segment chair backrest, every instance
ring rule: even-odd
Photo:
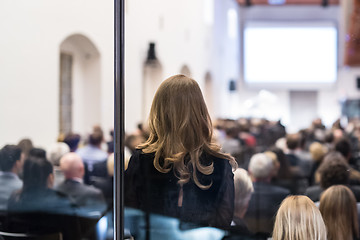
[[[16,233],[4,232],[0,231],[0,239],[9,240],[62,240],[62,234],[60,233],[42,234],[34,234],[20,233]]]

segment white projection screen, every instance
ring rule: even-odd
[[[300,89],[313,89],[332,86],[337,81],[337,59],[338,53],[337,32],[337,28],[335,24],[331,22],[261,22],[252,21],[245,24],[244,33],[244,51],[243,59],[244,81],[250,87]]]

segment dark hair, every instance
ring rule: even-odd
[[[327,155],[322,163],[319,168],[320,178],[320,183],[321,187],[325,189],[331,186],[340,184],[345,185],[349,184],[349,180],[350,176],[349,168],[348,166],[340,154],[335,152],[332,152]]]
[[[96,146],[100,145],[103,140],[103,135],[102,131],[94,131],[91,135],[90,133],[89,139],[89,143],[92,145]]]
[[[29,158],[30,156],[33,157],[46,158],[46,151],[44,149],[38,148],[32,148],[29,152]]]
[[[6,172],[11,171],[11,170],[14,166],[15,163],[20,160],[21,154],[21,149],[15,145],[5,145],[0,151],[0,168],[1,170]]]
[[[332,143],[334,140],[334,135],[332,131],[328,131],[327,133],[326,131],[325,138],[325,142],[328,143]]]
[[[299,134],[288,134],[286,137],[286,142],[287,146],[290,150],[294,150],[298,147],[299,147],[300,142],[300,138]]]
[[[24,163],[23,172],[23,191],[45,188],[47,187],[47,180],[49,175],[53,172],[53,168],[50,162],[43,158],[31,156],[28,156],[30,157],[26,159]]]
[[[64,139],[64,143],[66,143],[69,147],[71,152],[77,151],[76,150],[80,141],[80,136],[79,134],[75,134],[71,133],[67,135],[66,135]]]
[[[335,150],[339,152],[346,158],[348,158],[351,152],[351,146],[350,141],[346,138],[342,138],[336,142],[335,146]]]
[[[290,167],[289,161],[286,158],[286,156],[282,150],[282,149],[276,147],[272,147],[268,150],[276,154],[278,160],[280,165],[276,178],[281,179],[289,179],[292,177],[292,173]]]

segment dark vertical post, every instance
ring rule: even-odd
[[[124,138],[125,134],[124,129],[124,49],[124,17],[125,13],[124,8],[124,0],[114,0],[114,74],[114,143],[115,147],[114,152],[115,154],[114,158],[115,162],[114,167],[115,167],[114,176],[114,240],[120,240],[124,239],[124,181]]]

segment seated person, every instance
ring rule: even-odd
[[[53,172],[53,168],[50,162],[43,158],[29,156],[24,162],[23,175],[23,188],[19,191],[14,193],[10,198],[8,202],[8,210],[12,212],[42,212],[75,215],[76,211],[75,205],[64,195],[57,192],[52,189],[54,179]]]
[[[309,198],[305,196],[298,195],[296,196],[289,196],[282,202],[280,207],[277,213],[272,237],[273,240],[311,240],[327,240],[327,233],[325,225],[320,212],[313,202]]]
[[[320,211],[327,228],[328,232],[328,240],[347,239],[359,239],[359,228],[358,221],[356,200],[354,195],[351,190],[347,187],[343,185],[336,185],[327,189],[322,195],[320,201]]]
[[[349,186],[350,180],[350,174],[349,167],[340,153],[336,152],[330,152],[325,158],[323,162],[320,166],[318,170],[320,178],[320,185],[316,185],[308,188],[305,193],[305,195],[315,202],[319,201],[322,193],[328,188],[334,185],[342,184],[343,185],[348,185],[353,192],[357,200],[360,201],[360,186]]]
[[[32,233],[57,232],[61,232],[64,240],[81,239],[80,224],[77,217],[77,208],[75,204],[71,202],[68,197],[52,189],[54,178],[52,164],[44,158],[35,157],[30,155],[24,162],[23,173],[23,187],[20,191],[13,193],[8,202],[8,231],[13,232],[27,232]]]
[[[93,165],[96,163],[106,161],[108,156],[107,152],[106,152],[101,149],[101,145],[103,141],[103,133],[101,129],[97,127],[94,127],[93,133],[90,134],[89,139],[89,144],[84,147],[77,150],[76,153],[80,155],[81,159],[87,164],[87,167],[90,174],[93,170]]]
[[[352,154],[352,149],[350,141],[346,138],[340,138],[335,144],[335,150],[341,154],[345,159],[347,163],[350,167],[349,166],[350,174],[350,183],[353,184],[359,185],[360,183],[360,172],[352,167],[350,164],[351,164]]]
[[[245,216],[245,221],[251,232],[256,233],[262,233],[270,235],[272,231],[274,220],[273,218],[281,202],[286,196],[290,194],[290,191],[284,188],[276,186],[271,184],[271,178],[274,171],[274,164],[270,157],[262,153],[254,155],[250,160],[249,167],[249,172],[253,182],[254,192],[251,198],[247,212]]]
[[[60,168],[60,160],[63,155],[71,151],[70,150],[70,149],[67,144],[66,144],[62,142],[58,142],[56,143],[51,145],[47,154],[47,157],[52,164],[54,168],[54,185],[55,187],[59,185],[64,179],[64,175]]]
[[[0,176],[0,211],[7,210],[7,204],[8,200],[13,192],[17,190],[21,189],[23,184],[18,175],[22,168],[21,157],[21,149],[14,145],[5,145],[0,151],[0,171],[1,169]]]
[[[75,153],[66,153],[60,160],[60,167],[65,176],[65,180],[57,186],[56,190],[71,197],[74,202],[81,208],[85,210],[84,214],[87,214],[87,211],[98,211],[101,213],[105,210],[106,206],[105,200],[103,195],[101,191],[92,186],[85,185],[83,182],[84,171],[84,165],[79,155]]]
[[[234,215],[233,220],[231,224],[231,228],[229,230],[229,235],[223,238],[223,240],[228,239],[236,239],[240,237],[250,236],[252,235],[248,229],[244,220],[245,213],[246,213],[251,196],[254,190],[252,182],[250,177],[247,171],[239,167],[234,173],[234,186],[235,190],[234,211]]]

